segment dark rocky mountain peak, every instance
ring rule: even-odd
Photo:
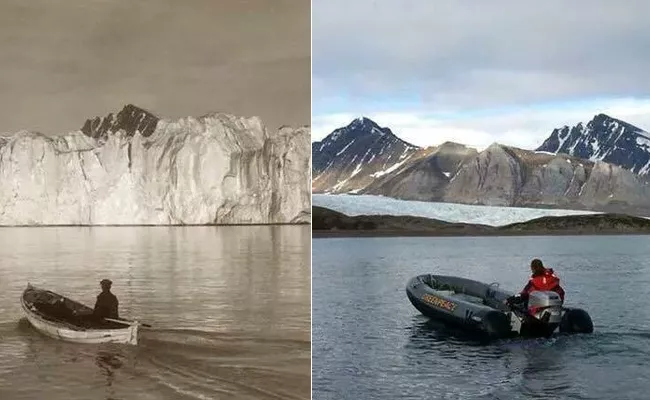
[[[370,119],[365,117],[358,117],[346,126],[335,130],[328,137],[332,141],[336,141],[340,139],[347,139],[365,136],[380,136],[388,135],[395,136],[389,128],[382,128],[377,123]]]
[[[555,129],[537,150],[554,153],[563,153],[572,156],[593,161],[602,161],[619,166],[641,175],[647,175],[650,170],[650,134],[633,125],[602,113],[596,115],[587,124],[579,123],[572,127],[566,126]]]
[[[420,148],[398,138],[389,128],[383,128],[369,118],[361,117],[352,121],[346,126],[336,129],[321,141],[312,143],[312,162],[315,185],[315,190],[322,188],[331,188],[336,191],[345,191],[347,186],[354,185],[356,180],[372,180],[378,176],[381,176],[401,167],[408,158]]]
[[[123,130],[129,136],[133,136],[138,130],[142,136],[149,137],[155,130],[160,119],[148,111],[131,104],[127,104],[119,113],[115,114],[111,113],[102,118],[98,117],[86,121],[81,129],[84,134],[90,137],[97,138],[105,138],[108,134]]]
[[[393,156],[398,158],[404,154],[415,150],[419,148],[400,139],[388,128],[382,128],[376,123],[367,117],[359,117],[344,127],[335,130],[321,141],[312,143],[312,150],[314,170],[317,174],[329,166],[336,164],[341,166],[357,162],[368,162]]]

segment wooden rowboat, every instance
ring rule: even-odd
[[[137,345],[138,339],[139,321],[123,321],[99,319],[92,316],[93,309],[85,305],[53,292],[37,288],[28,284],[21,297],[21,305],[28,321],[38,331],[47,336],[69,342],[90,344],[107,343],[117,343]]]

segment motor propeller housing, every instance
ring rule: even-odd
[[[563,303],[560,297],[556,292],[550,291],[535,291],[530,293],[528,300],[528,308],[530,315],[531,315],[542,322],[548,324],[559,324],[562,319],[562,309]]]

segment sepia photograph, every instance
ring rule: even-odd
[[[650,293],[650,89],[647,78],[650,31],[645,20],[650,4],[642,1],[600,2],[578,0],[570,2],[379,0],[312,0],[312,245],[312,396],[313,400],[370,399],[647,399],[649,388],[647,366],[650,362],[650,314],[641,305]]]
[[[311,153],[311,10],[309,0],[191,1],[152,0],[28,1],[11,0],[0,3],[0,360],[0,400],[39,399],[66,400],[195,399],[309,399],[311,395]]]

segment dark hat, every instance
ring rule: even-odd
[[[104,280],[100,281],[100,285],[104,286],[105,285],[111,286],[112,285],[112,281],[108,279],[102,279]]]

